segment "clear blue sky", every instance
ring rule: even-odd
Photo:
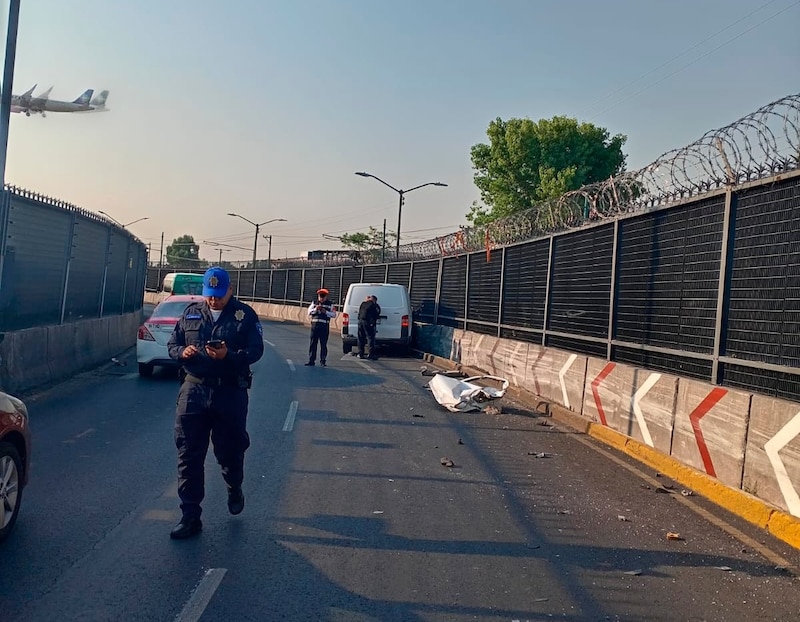
[[[607,0],[236,0],[228,3],[206,0],[22,0],[14,93],[54,86],[52,98],[72,100],[87,88],[111,89],[108,114],[51,114],[46,118],[12,115],[6,181],[67,200],[93,211],[104,210],[123,223],[148,216],[130,229],[158,252],[162,231],[167,243],[186,232],[199,241],[235,237],[230,243],[252,249],[253,227],[225,213],[235,211],[254,221],[287,218],[264,229],[273,235],[273,256],[297,256],[306,250],[339,246],[321,237],[397,223],[397,195],[375,181],[352,173],[364,169],[401,188],[441,179],[449,188],[424,188],[408,195],[403,214],[403,240],[426,239],[455,230],[478,195],[472,180],[469,146],[482,141],[492,118],[574,116],[627,135],[628,168],[636,168],[771,101],[800,90],[800,4],[795,0]],[[252,251],[236,249],[223,255],[228,260],[248,259]],[[201,243],[201,257],[219,258],[217,250]],[[266,242],[261,239],[259,257],[266,258]]]

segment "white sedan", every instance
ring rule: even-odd
[[[169,357],[167,345],[174,328],[188,305],[194,302],[200,302],[204,300],[202,296],[192,295],[172,295],[165,299],[156,306],[151,315],[143,325],[139,327],[137,337],[137,353],[138,371],[141,376],[151,376],[155,365],[176,367],[178,363]]]

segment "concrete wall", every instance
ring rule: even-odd
[[[10,393],[19,393],[41,385],[66,379],[81,371],[91,368],[107,361],[112,357],[135,345],[137,331],[142,319],[142,314],[138,312],[119,316],[114,316],[44,327],[39,327],[6,333],[4,341],[0,345],[0,389]]]

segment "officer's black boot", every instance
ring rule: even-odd
[[[202,522],[199,517],[188,517],[184,516],[178,524],[171,530],[170,535],[171,539],[187,539],[200,533],[202,529]]]
[[[241,488],[232,488],[228,490],[228,506],[229,512],[233,515],[238,515],[244,510],[245,499]]]

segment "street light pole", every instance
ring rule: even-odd
[[[283,218],[277,218],[266,221],[260,223],[256,223],[236,213],[228,213],[227,215],[234,217],[237,217],[247,222],[255,227],[255,237],[253,249],[253,269],[256,270],[257,247],[259,230],[261,226],[273,222],[284,222],[287,220]]]
[[[111,220],[120,227],[124,229],[131,225],[139,222],[145,220],[149,219],[149,217],[142,217],[126,224],[123,224],[105,212],[100,210],[97,212],[105,216]]]
[[[405,190],[396,188],[382,179],[369,173],[361,171],[354,174],[364,177],[369,177],[374,179],[385,185],[399,194],[398,221],[396,236],[396,258],[399,259],[400,251],[400,237],[402,210],[404,202],[404,195],[414,190],[427,186],[447,187],[447,184],[442,182],[428,182]]]
[[[20,0],[10,0],[5,55],[5,60],[1,94],[0,95],[0,192],[5,190],[5,175],[12,95],[13,83],[20,5]]]

